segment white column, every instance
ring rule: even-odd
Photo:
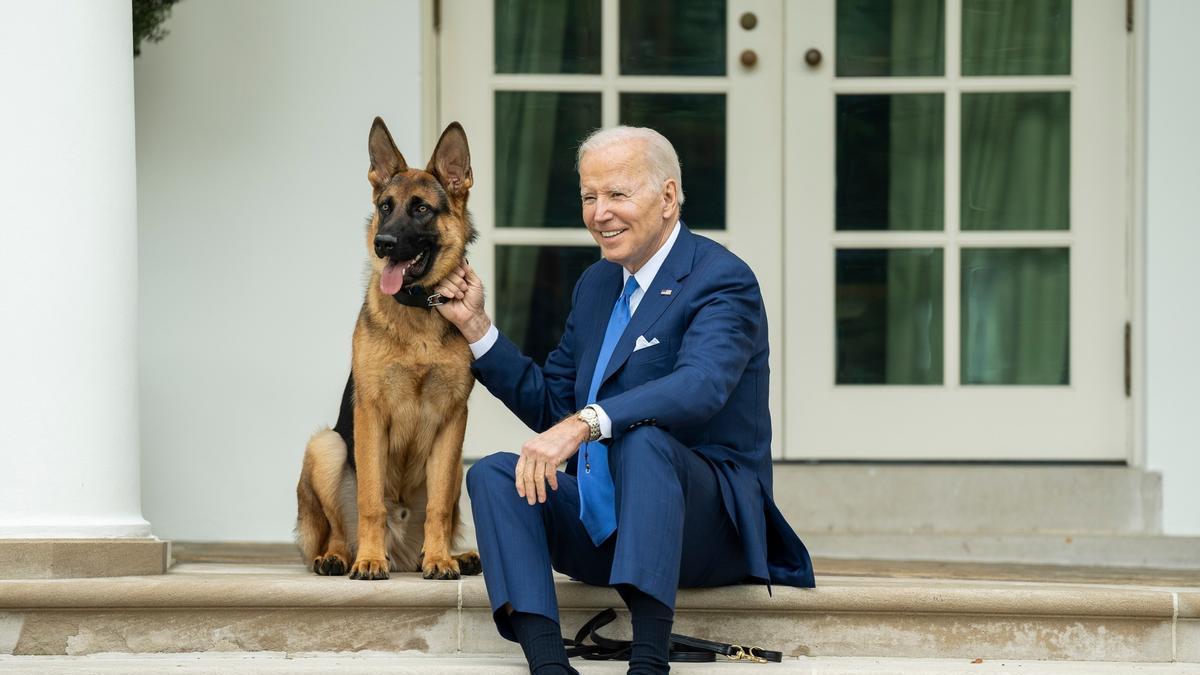
[[[150,527],[141,514],[137,374],[137,231],[131,7],[129,0],[0,0],[0,421],[0,539],[150,538]]]

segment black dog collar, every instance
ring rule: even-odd
[[[445,303],[445,298],[437,293],[431,294],[423,287],[416,285],[403,288],[395,294],[392,297],[402,304],[407,306],[430,309]]]

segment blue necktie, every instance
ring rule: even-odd
[[[613,483],[608,464],[607,447],[598,441],[584,443],[582,447],[584,471],[577,474],[580,493],[580,517],[594,544],[599,547],[616,528],[616,520]],[[629,299],[638,286],[635,276],[631,275],[612,310],[589,389],[587,404],[594,403],[606,368],[617,343],[629,322],[631,315]]]

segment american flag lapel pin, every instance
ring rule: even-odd
[[[660,295],[664,296],[668,296],[672,295],[672,289],[663,289],[660,291]]]

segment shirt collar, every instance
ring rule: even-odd
[[[680,231],[680,221],[677,220],[671,233],[666,241],[652,257],[634,275],[640,288],[643,292],[647,291],[674,244]],[[629,271],[623,268],[622,285],[626,284],[631,275]]]

